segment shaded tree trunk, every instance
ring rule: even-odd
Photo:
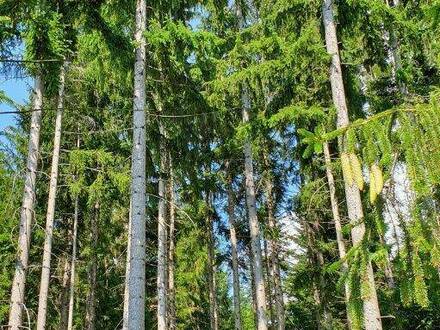
[[[165,139],[165,134],[163,126],[161,122],[159,122],[159,130],[161,135],[159,143],[160,145],[160,159],[158,191],[159,196],[158,207],[158,248],[157,289],[158,299],[157,314],[158,330],[165,330],[167,327],[167,232],[166,215],[167,211],[166,198],[166,186],[167,164],[167,155]],[[162,112],[162,108],[160,104],[158,111]]]
[[[215,251],[215,243],[213,231],[213,226],[212,193],[207,191],[206,203],[208,210],[207,216],[208,236],[208,273],[209,291],[210,313],[210,320],[211,330],[218,330],[218,317],[217,294],[216,272]]]
[[[265,288],[262,259],[261,246],[260,227],[257,214],[256,203],[256,199],[253,164],[252,147],[250,140],[246,138],[243,148],[245,167],[245,174],[246,202],[248,213],[252,252],[253,258],[253,277],[255,286],[257,321],[257,330],[266,330],[268,326]],[[242,109],[242,120],[244,124],[249,123],[250,119],[249,113],[251,106],[248,87],[245,82],[242,87],[241,95]],[[237,17],[239,22],[239,31],[246,27],[240,2],[236,2]]]
[[[65,255],[64,260],[62,287],[61,295],[60,300],[60,325],[58,329],[63,330],[67,329],[68,322],[69,302],[69,288],[70,288],[69,284],[71,273],[71,267],[72,265],[69,258]],[[72,243],[72,234],[70,228],[68,231],[69,247],[69,251]]]
[[[145,282],[146,234],[145,230],[146,216],[146,141],[145,131],[146,119],[145,113],[146,99],[146,84],[145,80],[146,66],[146,42],[143,34],[146,29],[146,0],[137,0],[136,7],[135,43],[134,86],[133,111],[133,143],[131,173],[131,202],[132,210],[128,233],[130,242],[128,254],[128,279],[126,283],[127,288],[124,300],[127,306],[125,310],[127,314],[124,320],[123,328],[130,330],[141,330],[145,328]]]
[[[268,319],[269,325],[267,326],[271,329],[276,322],[275,319],[275,315],[273,307],[273,300],[272,279],[273,273],[272,275],[272,270],[270,254],[268,251],[268,239],[263,237],[264,262],[265,273],[266,279],[265,277],[266,291],[267,305]]]
[[[238,260],[237,244],[236,225],[235,215],[234,210],[235,202],[233,189],[232,184],[232,177],[228,172],[227,189],[227,201],[228,205],[227,208],[229,224],[229,228],[231,245],[232,269],[233,281],[233,291],[234,313],[234,318],[235,330],[242,330],[241,319],[240,292]],[[228,167],[229,169],[229,162]]]
[[[74,205],[74,218],[72,238],[72,251],[71,268],[70,279],[69,302],[68,321],[67,330],[73,330],[73,322],[74,300],[75,277],[76,267],[77,241],[78,224],[79,212],[79,202],[78,197],[76,195]],[[79,149],[79,137],[76,144]]]
[[[34,95],[33,100],[33,110],[31,118],[29,139],[26,171],[22,204],[20,211],[20,218],[18,244],[17,258],[11,292],[11,302],[8,327],[13,330],[19,330],[22,326],[22,315],[25,304],[24,300],[25,292],[26,275],[28,264],[31,236],[32,222],[34,215],[36,175],[38,165],[39,149],[39,144],[43,98],[43,82],[42,77],[38,75],[35,79]]]
[[[85,320],[87,330],[95,330],[96,326],[96,287],[97,265],[97,252],[98,234],[98,230],[99,208],[100,208],[99,203],[95,203],[93,214],[91,218],[91,227],[90,236],[91,248],[92,252],[90,261],[87,268],[87,274],[89,289],[87,296],[86,303],[86,315]]]
[[[38,309],[37,321],[36,330],[43,330],[46,328],[47,308],[48,293],[50,278],[50,273],[52,250],[53,227],[54,223],[55,210],[58,176],[58,168],[60,151],[62,128],[62,121],[64,102],[65,76],[65,64],[61,68],[59,83],[58,100],[56,115],[55,130],[53,146],[53,152],[50,179],[47,210],[46,219],[45,238],[43,253],[42,269],[40,285]]]
[[[175,206],[176,200],[174,190],[174,174],[173,163],[172,158],[170,153],[169,155],[169,172],[170,176],[169,183],[169,198],[170,202],[169,211],[169,239],[168,262],[168,326],[169,330],[176,330],[176,320],[175,297],[174,270],[175,246]]]
[[[273,193],[273,185],[270,161],[265,153],[263,159],[266,171],[268,171],[265,182],[266,196],[267,201],[268,221],[269,234],[268,241],[268,245],[270,256],[270,260],[271,274],[272,276],[275,301],[277,324],[277,329],[284,330],[285,326],[285,314],[280,267],[279,258],[280,251],[279,242],[279,235],[280,231],[275,218],[275,205]]]
[[[324,0],[322,8],[327,52],[331,55],[330,80],[331,84],[333,101],[337,111],[337,128],[346,127],[349,123],[348,112],[342,74],[336,30],[336,26],[334,18],[333,0]],[[365,225],[362,218],[364,218],[360,192],[355,183],[349,184],[347,180],[347,174],[343,171],[346,199],[349,219],[353,226],[352,231],[352,241],[355,246],[361,244],[365,235]],[[373,269],[370,261],[368,261],[365,277],[368,281],[370,289],[370,294],[363,298],[364,324],[366,330],[375,330],[382,329],[381,318],[374,277]],[[345,152],[345,143],[344,139],[340,139],[340,152]]]
[[[336,236],[338,248],[339,256],[341,260],[344,260],[342,265],[344,272],[348,272],[348,265],[345,259],[346,255],[346,248],[344,240],[342,231],[342,227],[337,196],[336,195],[336,189],[335,182],[333,174],[331,167],[331,159],[329,147],[328,143],[324,141],[323,148],[324,156],[326,172],[330,195],[331,208],[332,208],[333,221],[335,226]],[[346,280],[344,284],[345,294],[345,299],[347,311],[347,315],[348,325],[350,329],[352,322],[351,320],[351,316],[348,310],[348,304],[351,296],[349,285]]]

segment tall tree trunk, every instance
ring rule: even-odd
[[[336,188],[333,173],[331,167],[331,159],[328,142],[324,142],[323,147],[326,173],[330,194],[330,198],[331,206],[332,210],[333,220],[335,227],[338,250],[340,259],[343,260],[343,268],[344,272],[348,272],[348,265],[345,259],[346,255],[346,248],[343,236],[338,201],[336,194]],[[348,310],[348,304],[351,296],[349,284],[346,280],[344,284],[345,294],[345,299],[347,311],[347,315],[348,325],[351,330],[352,323],[351,316]]]
[[[250,286],[251,291],[252,301],[252,307],[254,319],[255,326],[257,326],[258,325],[257,298],[255,282],[254,277],[254,260],[253,256],[252,247],[249,248],[250,269],[251,287]]]
[[[31,119],[25,180],[22,204],[20,211],[20,219],[18,245],[17,258],[11,292],[11,302],[8,327],[12,330],[19,330],[22,326],[22,315],[25,304],[24,300],[25,292],[26,275],[28,264],[31,236],[32,222],[34,214],[36,175],[38,163],[39,151],[39,143],[43,97],[43,83],[41,75],[37,75],[35,79],[35,86],[33,102],[33,110]]]
[[[217,294],[216,274],[215,251],[215,241],[213,231],[213,226],[212,193],[207,191],[206,198],[206,203],[208,210],[207,214],[208,238],[208,277],[209,291],[210,313],[210,320],[211,330],[218,330],[218,317]]]
[[[253,254],[254,282],[255,280],[256,294],[257,316],[258,321],[257,330],[267,330],[267,325],[265,285],[263,274],[262,256],[260,238],[260,228],[257,215],[255,189],[253,174],[253,166],[252,149],[250,141],[246,139],[244,146],[245,167],[246,187],[246,200],[248,212],[251,241],[251,246]],[[246,88],[244,88],[243,95],[243,123],[249,123],[249,97]]]
[[[270,254],[268,248],[268,239],[263,236],[262,241],[263,239],[264,265],[265,273],[266,279],[265,277],[266,291],[267,308],[268,318],[268,325],[269,329],[272,329],[274,324],[276,323],[275,319],[275,315],[273,305],[274,300],[272,286],[272,275],[273,277],[272,268]]]
[[[327,52],[331,55],[332,61],[330,71],[330,79],[334,104],[337,110],[337,127],[341,128],[349,125],[349,119],[340,61],[338,44],[336,32],[336,25],[334,20],[333,5],[333,0],[324,0],[322,8]],[[343,173],[345,184],[345,189],[348,213],[350,221],[353,225],[352,232],[352,240],[354,245],[359,245],[365,237],[365,225],[362,218],[364,218],[360,192],[355,183],[349,184],[347,180],[347,173]],[[370,294],[363,298],[364,321],[366,330],[375,330],[382,329],[381,317],[375,284],[373,269],[370,260],[367,265],[366,276],[370,289]],[[344,139],[340,139],[340,151],[345,152],[345,143]]]
[[[227,208],[229,224],[229,228],[231,245],[232,269],[233,281],[233,294],[234,310],[235,330],[242,330],[241,317],[240,294],[239,273],[237,246],[236,223],[234,209],[235,202],[233,189],[232,184],[232,177],[228,172],[227,193],[227,202],[228,204]],[[228,167],[229,169],[229,162]]]
[[[246,201],[248,213],[252,253],[253,257],[253,275],[255,286],[257,321],[257,330],[266,330],[268,326],[265,287],[263,272],[262,258],[260,236],[260,227],[257,214],[256,203],[256,197],[254,179],[252,148],[249,138],[245,139],[243,148],[245,163],[245,175]],[[243,82],[241,94],[242,110],[242,120],[244,124],[248,124],[250,119],[249,112],[251,107],[248,86]],[[242,2],[236,1],[236,6],[237,16],[239,23],[239,30],[245,29],[245,20],[243,16]]]
[[[91,218],[91,226],[90,237],[92,254],[87,269],[87,274],[89,286],[89,290],[87,295],[86,310],[86,330],[95,330],[96,326],[96,287],[97,265],[97,253],[98,233],[98,229],[99,209],[100,207],[98,202],[96,202],[94,208],[93,214]]]
[[[316,320],[318,329],[329,329],[330,324],[329,321],[328,311],[326,307],[325,301],[323,296],[321,290],[324,286],[322,274],[315,271],[312,275],[313,277],[313,281],[312,285],[313,291],[313,295],[315,303],[316,308],[315,315]],[[314,225],[314,229],[310,228],[310,224],[304,220],[302,220],[302,226],[304,227],[304,231],[306,235],[307,243],[307,250],[309,262],[312,269],[323,269],[324,261],[322,253],[316,246],[316,234],[318,233],[319,225],[318,223]]]
[[[175,297],[174,270],[175,244],[175,206],[176,200],[174,192],[174,177],[173,162],[171,154],[169,154],[169,172],[170,176],[169,183],[169,198],[170,202],[169,211],[169,239],[168,262],[168,326],[169,330],[176,330],[176,320]]]
[[[285,314],[280,267],[279,258],[280,251],[279,242],[279,235],[280,231],[275,218],[275,205],[273,193],[273,185],[270,161],[265,153],[263,159],[266,171],[268,171],[265,182],[268,216],[268,226],[269,230],[268,245],[270,256],[271,275],[272,275],[275,299],[275,303],[277,320],[277,329],[284,330],[285,326]]]
[[[167,210],[166,199],[166,186],[167,164],[167,153],[165,139],[165,134],[163,125],[159,120],[159,130],[161,135],[159,143],[160,145],[160,158],[158,192],[159,196],[158,207],[158,247],[157,290],[158,299],[157,308],[157,316],[158,330],[165,330],[167,327],[167,252],[167,237],[166,214]],[[158,111],[162,112],[162,107],[159,107]]]
[[[63,330],[67,329],[68,320],[69,302],[69,290],[70,286],[69,285],[71,270],[71,263],[67,253],[67,256],[63,256],[64,261],[62,287],[61,295],[60,300],[60,321],[59,330]],[[69,251],[71,246],[72,233],[70,228],[68,231],[69,247]]]
[[[146,227],[146,175],[145,171],[146,165],[146,139],[145,132],[146,118],[145,114],[146,98],[145,82],[146,64],[146,42],[143,34],[146,29],[146,0],[137,0],[136,7],[136,22],[135,41],[136,49],[135,54],[134,77],[133,122],[133,143],[131,173],[131,203],[132,207],[131,218],[129,222],[129,238],[130,242],[128,256],[128,279],[126,283],[127,288],[126,293],[128,296],[125,300],[127,305],[126,310],[127,314],[123,328],[129,330],[140,330],[145,329],[145,291],[146,235],[145,231]]]
[[[43,330],[46,328],[47,308],[48,293],[50,278],[50,271],[52,251],[53,225],[54,225],[55,207],[57,189],[59,160],[61,139],[62,127],[62,121],[64,102],[65,76],[65,64],[61,68],[59,83],[58,100],[56,115],[54,140],[53,145],[53,155],[52,160],[50,180],[46,220],[45,239],[43,251],[43,257],[41,278],[40,285],[38,311],[36,330]]]
[[[76,265],[77,243],[77,239],[79,208],[79,203],[78,196],[75,196],[74,207],[74,218],[72,238],[72,255],[71,264],[70,283],[69,298],[69,302],[68,321],[67,330],[73,330],[73,321],[74,299],[74,293],[75,277]],[[79,137],[76,144],[79,149]]]

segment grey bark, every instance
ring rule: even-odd
[[[265,287],[263,272],[262,258],[260,236],[260,227],[257,215],[256,204],[256,199],[254,179],[252,148],[249,138],[244,141],[244,149],[245,173],[246,201],[248,213],[251,241],[251,246],[253,257],[253,275],[255,286],[257,321],[257,330],[266,330],[268,326]],[[241,93],[242,109],[242,117],[243,123],[247,124],[249,121],[250,99],[248,88],[244,82]],[[239,31],[246,27],[240,2],[236,1],[236,6],[237,16],[239,23]]]
[[[268,171],[265,182],[268,216],[268,226],[269,232],[268,243],[268,247],[270,255],[270,263],[275,301],[277,324],[277,329],[284,330],[285,326],[285,313],[283,296],[281,274],[279,256],[280,252],[279,241],[279,233],[280,231],[275,216],[275,205],[273,193],[273,185],[270,161],[265,153],[263,157],[266,169]]]
[[[167,154],[165,140],[165,134],[163,125],[159,120],[159,128],[161,136],[159,143],[160,145],[160,158],[158,190],[159,197],[158,206],[158,247],[157,290],[158,297],[157,310],[157,314],[158,330],[165,330],[167,327],[167,232],[166,215],[167,211],[166,202],[166,190]],[[161,105],[158,110],[162,111]]]
[[[48,293],[49,287],[52,250],[53,227],[54,223],[56,197],[57,189],[59,160],[62,128],[62,120],[64,104],[65,74],[65,64],[61,68],[59,83],[58,100],[56,115],[54,140],[53,143],[53,152],[51,168],[50,180],[47,211],[46,218],[45,239],[43,251],[42,271],[41,276],[38,307],[37,324],[36,326],[37,330],[43,330],[46,328],[47,308]]]
[[[169,330],[176,330],[176,321],[175,298],[174,269],[175,245],[175,206],[176,200],[174,190],[174,176],[173,163],[172,158],[170,153],[169,155],[169,170],[170,174],[169,187],[169,197],[170,201],[169,212],[169,239],[168,262],[168,324]]]
[[[128,278],[126,285],[128,288],[126,292],[128,296],[125,301],[127,305],[126,310],[127,314],[125,320],[124,329],[133,330],[140,330],[145,329],[145,280],[146,236],[145,232],[146,226],[146,176],[145,172],[146,162],[146,139],[145,132],[146,118],[145,114],[146,98],[145,84],[146,62],[146,42],[143,34],[146,29],[146,0],[137,0],[136,5],[136,18],[135,37],[136,49],[135,54],[134,77],[133,120],[133,142],[131,176],[132,180],[131,187],[131,203],[132,207],[131,218],[129,222],[129,230],[130,242],[128,256],[129,254]]]
[[[256,296],[257,318],[258,322],[257,327],[258,330],[267,330],[267,325],[265,285],[263,274],[262,256],[260,238],[260,228],[258,220],[256,206],[255,187],[253,175],[253,162],[251,144],[247,138],[244,145],[245,168],[246,186],[246,201],[248,212],[252,251],[254,266],[253,264],[255,286],[256,290]],[[244,123],[249,123],[249,99],[246,90],[243,93],[243,109],[242,114]]]
[[[343,260],[342,266],[345,273],[348,271],[348,265],[345,259],[346,255],[346,248],[342,231],[342,227],[337,196],[336,195],[336,190],[334,178],[333,173],[331,167],[331,159],[328,142],[324,142],[323,147],[326,173],[329,189],[331,206],[332,210],[333,220],[335,227],[338,250],[340,259]],[[344,284],[345,294],[345,299],[347,311],[347,315],[348,325],[351,330],[352,323],[351,316],[348,310],[348,304],[351,296],[349,285],[346,280]]]
[[[79,201],[76,195],[74,205],[74,218],[72,238],[72,251],[71,268],[70,279],[69,302],[68,320],[67,329],[72,330],[73,328],[73,322],[74,300],[75,277],[76,267],[77,241],[78,224],[79,210]],[[79,137],[76,144],[79,149]]]
[[[217,290],[216,275],[215,252],[215,242],[213,232],[213,228],[212,193],[207,191],[206,200],[206,204],[208,208],[207,214],[208,238],[207,242],[208,252],[208,279],[209,291],[210,313],[210,322],[211,330],[218,330],[219,326],[218,319]]]
[[[25,304],[24,300],[25,292],[26,274],[28,266],[29,253],[31,236],[32,222],[34,214],[36,176],[39,153],[39,143],[43,97],[43,84],[42,77],[38,75],[35,79],[35,84],[33,102],[33,110],[31,119],[25,180],[22,204],[20,211],[20,217],[19,232],[17,258],[11,292],[11,302],[8,327],[12,330],[19,330],[22,326],[22,315]]]
[[[324,0],[322,8],[327,51],[331,56],[330,78],[333,101],[337,111],[337,127],[341,128],[349,125],[349,120],[342,74],[336,30],[336,24],[334,18],[333,0]],[[345,184],[345,190],[347,205],[349,219],[353,226],[351,233],[353,243],[355,246],[361,243],[365,235],[365,225],[362,218],[364,218],[362,204],[359,190],[355,183],[348,184],[346,173],[343,173]],[[373,269],[370,260],[367,265],[366,276],[370,289],[370,294],[363,298],[364,324],[366,330],[375,330],[382,329],[381,318],[374,277]],[[340,143],[341,153],[345,150],[344,142],[342,138]]]
[[[232,184],[232,178],[228,173],[227,192],[227,201],[228,205],[227,208],[229,224],[229,228],[231,245],[232,269],[233,281],[233,291],[234,313],[234,318],[235,330],[242,330],[241,317],[240,294],[239,273],[237,245],[236,224],[234,208],[235,203],[234,198],[234,194]]]
[[[71,265],[70,258],[66,256],[63,257],[64,261],[62,286],[62,290],[60,300],[60,323],[59,330],[63,330],[67,329],[68,320],[69,300],[69,285],[71,270]],[[69,244],[69,249],[71,245],[71,240],[72,236],[71,229],[68,230]]]
[[[89,289],[87,296],[86,303],[86,312],[85,321],[87,330],[95,330],[96,326],[96,287],[97,265],[97,253],[98,233],[98,229],[99,209],[100,207],[97,201],[94,206],[93,214],[91,218],[91,230],[89,235],[91,244],[92,254],[87,269],[87,274]]]

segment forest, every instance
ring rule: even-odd
[[[0,329],[169,330],[323,330],[440,329],[440,0],[0,0],[0,283]],[[28,82],[29,88],[7,92],[4,84]],[[19,92],[29,95],[23,104],[15,95]]]

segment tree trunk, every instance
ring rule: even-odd
[[[336,194],[336,190],[334,178],[333,173],[331,169],[331,159],[328,142],[324,142],[323,147],[326,173],[330,194],[330,198],[331,206],[332,210],[333,220],[335,227],[338,250],[340,259],[343,260],[343,268],[344,272],[348,272],[348,265],[346,260],[344,260],[346,256],[346,248],[343,236],[338,201]],[[350,314],[348,310],[348,305],[350,298],[350,289],[349,285],[346,280],[344,284],[345,294],[345,299],[347,310],[347,315],[348,325],[351,330],[352,323]]]
[[[257,330],[266,330],[268,326],[265,287],[263,272],[262,258],[260,236],[260,227],[257,215],[255,187],[254,180],[252,148],[249,138],[246,138],[243,149],[245,161],[245,175],[246,201],[248,213],[250,233],[253,265],[253,277],[255,286],[257,325]],[[242,106],[242,119],[244,124],[249,123],[250,97],[246,82],[242,86],[241,96]],[[241,3],[237,0],[236,5],[237,16],[239,23],[239,30],[245,29],[245,21],[243,15],[243,11],[241,7]]]
[[[60,308],[60,325],[58,329],[63,330],[67,329],[68,320],[69,302],[69,284],[71,273],[71,264],[70,259],[66,256],[62,258],[64,258],[64,264],[63,275],[62,288],[60,300],[61,305]],[[70,250],[72,234],[70,229],[68,230],[69,246],[69,250]]]
[[[208,250],[208,277],[209,291],[210,313],[210,320],[211,330],[218,330],[218,318],[217,295],[216,275],[215,252],[215,241],[213,232],[213,228],[212,193],[207,191],[206,198],[206,204],[208,209],[207,214],[208,238],[207,244]]]
[[[161,135],[159,143],[160,145],[160,159],[158,191],[159,196],[158,205],[158,254],[157,283],[157,289],[158,299],[157,314],[158,330],[165,330],[167,327],[167,261],[167,237],[166,214],[167,210],[166,203],[166,189],[167,157],[167,153],[165,141],[165,134],[163,126],[161,122],[159,122],[159,130]],[[162,111],[161,107],[157,110]]]
[[[145,84],[146,62],[146,42],[143,34],[146,29],[146,0],[137,0],[136,7],[136,24],[135,41],[136,49],[135,54],[134,77],[133,120],[133,142],[131,176],[132,181],[131,186],[131,203],[132,207],[131,218],[129,222],[129,235],[130,237],[128,267],[128,280],[125,284],[129,287],[126,293],[128,296],[125,301],[127,305],[126,310],[127,314],[123,328],[130,330],[140,330],[145,329],[145,281],[146,235],[145,231],[146,227],[146,162],[146,139],[145,132],[146,118],[145,114],[146,98]]]
[[[174,177],[173,164],[171,154],[169,154],[169,172],[170,176],[169,183],[169,198],[170,202],[169,211],[169,239],[168,262],[168,326],[169,330],[176,330],[176,321],[175,298],[174,269],[175,243],[175,205],[176,201],[174,193]]]
[[[244,145],[245,168],[246,186],[246,200],[248,212],[251,241],[251,246],[253,254],[254,282],[255,280],[256,294],[257,316],[258,321],[257,330],[267,330],[267,325],[265,285],[263,274],[262,256],[260,238],[260,228],[257,215],[255,189],[253,174],[253,164],[251,144],[247,138]],[[243,123],[249,123],[249,100],[246,88],[244,88],[243,95]]]
[[[277,329],[284,330],[285,326],[285,314],[280,267],[279,260],[280,249],[279,246],[279,229],[275,217],[275,206],[273,192],[273,186],[271,170],[271,165],[267,155],[263,155],[265,168],[268,173],[265,181],[266,189],[267,206],[268,214],[268,226],[269,230],[268,245],[270,256],[271,275],[272,275],[275,299],[275,303],[277,320]]]
[[[60,150],[62,127],[62,121],[64,97],[65,77],[65,65],[61,66],[58,96],[58,102],[56,116],[52,163],[51,170],[46,220],[45,239],[43,253],[42,271],[40,285],[38,311],[36,330],[43,330],[46,328],[47,308],[48,293],[50,278],[50,271],[52,251],[53,225],[54,225],[55,207],[57,189],[58,173],[58,169]]]
[[[38,75],[35,79],[35,93],[33,101],[33,110],[31,119],[26,170],[22,206],[21,205],[17,258],[11,293],[11,302],[8,327],[12,330],[19,330],[22,326],[22,313],[25,306],[24,302],[26,275],[28,264],[31,236],[32,222],[34,214],[36,175],[38,163],[39,151],[39,143],[41,120],[43,96],[43,84],[42,77]]]
[[[275,319],[275,315],[273,307],[273,300],[272,279],[273,274],[272,272],[272,268],[270,254],[268,251],[268,242],[267,238],[263,237],[262,240],[263,240],[264,266],[265,271],[266,297],[267,302],[268,324],[268,329],[272,329],[274,324],[276,323]]]
[[[100,208],[99,203],[95,203],[93,215],[91,218],[91,229],[90,234],[91,248],[92,252],[91,259],[88,266],[87,271],[88,282],[90,287],[87,295],[86,312],[86,330],[95,330],[96,326],[96,287],[97,265],[97,254],[98,232],[99,206]]]
[[[229,222],[229,226],[231,246],[232,267],[233,283],[233,294],[234,310],[235,330],[242,330],[241,319],[240,292],[239,275],[237,245],[236,224],[234,210],[234,194],[232,184],[232,178],[228,173],[227,192],[227,202],[228,204],[227,209]]]
[[[336,25],[334,20],[333,5],[333,0],[324,0],[322,8],[327,52],[331,55],[332,61],[330,71],[330,79],[334,104],[337,110],[337,128],[345,127],[349,124],[349,120],[340,61],[338,44],[336,32]],[[363,210],[361,200],[360,192],[355,183],[349,184],[347,180],[347,173],[343,173],[345,184],[345,189],[349,219],[353,226],[352,231],[352,240],[354,245],[359,245],[364,238],[365,232],[365,225],[363,221]],[[366,330],[375,330],[382,329],[381,317],[379,307],[375,285],[373,269],[370,260],[367,265],[366,275],[370,288],[370,294],[363,298],[364,320]],[[345,141],[340,138],[340,152],[345,152]]]
[[[76,265],[77,243],[78,220],[79,206],[79,201],[76,195],[74,205],[74,218],[72,238],[72,255],[71,264],[70,283],[69,302],[68,321],[67,330],[73,330],[73,321],[74,299],[74,293],[75,275]],[[79,138],[77,141],[77,146],[79,149]]]

